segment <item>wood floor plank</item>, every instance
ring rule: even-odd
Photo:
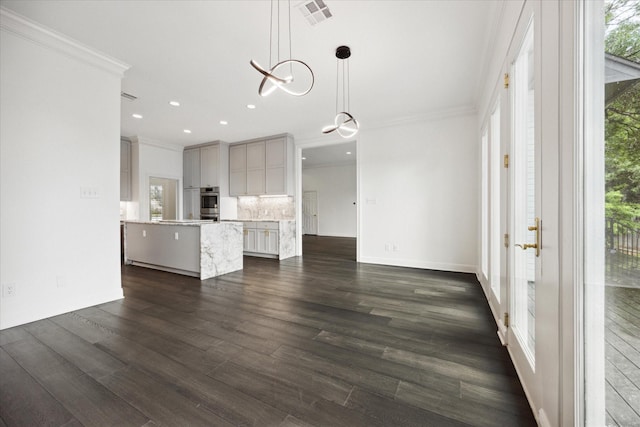
[[[63,425],[73,419],[72,415],[46,390],[37,382],[8,354],[0,348],[0,366],[2,366],[2,376],[0,376],[0,419],[4,419],[8,425],[36,426],[47,425]]]
[[[147,422],[148,418],[114,394],[89,377],[44,345],[33,339],[14,342],[3,347],[10,355],[75,417],[83,424],[88,425],[121,426],[140,426]]]
[[[364,388],[388,397],[394,397],[399,383],[398,379],[370,370],[362,368],[355,364],[348,365],[335,363],[328,359],[313,353],[283,345],[272,355],[289,363],[308,368],[320,373],[340,378],[347,382]]]
[[[535,420],[520,417],[520,416],[498,410],[491,406],[474,401],[454,396],[449,394],[445,394],[410,383],[401,382],[399,386],[396,398],[401,401],[425,410],[434,412],[448,418],[451,418],[466,423],[478,426],[492,427],[499,426],[536,426]]]
[[[375,419],[348,409],[341,405],[325,400],[309,389],[293,387],[272,377],[266,376],[243,368],[237,365],[228,362],[209,375],[229,385],[255,397],[291,414],[306,423],[318,426],[382,426]]]
[[[132,367],[130,367],[100,379],[103,385],[152,419],[161,420],[163,424],[178,426],[182,425],[199,426],[219,426],[230,427],[234,425],[226,421],[207,409],[198,406],[177,392],[163,385],[144,373]]]
[[[96,379],[124,368],[124,364],[86,341],[48,320],[43,320],[25,326],[25,329],[35,337],[73,364],[83,372]]]
[[[298,389],[310,391],[327,400],[343,405],[352,389],[352,385],[340,379],[322,374],[307,368],[293,365],[282,361],[282,359],[275,358],[247,350],[236,355],[231,362],[244,368],[258,372],[264,375],[282,382]],[[222,365],[216,369],[223,369],[227,365]]]
[[[201,405],[228,421],[236,425],[260,425],[261,420],[274,425],[282,421],[286,414],[229,387],[205,375],[198,366],[194,367],[191,361],[177,361],[137,343],[121,337],[113,337],[96,344],[138,370],[147,374],[156,380],[170,385],[173,391],[177,392],[193,401],[197,405]]]
[[[461,427],[468,426],[468,424],[443,416],[433,412],[406,405],[400,402],[365,391],[356,387],[349,397],[346,406],[353,409],[361,412],[381,422],[381,425],[410,427],[411,426],[421,427],[425,426],[442,427]]]

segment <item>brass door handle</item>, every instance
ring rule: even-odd
[[[537,244],[533,243],[534,244],[515,244],[516,247],[519,247],[525,250],[529,248],[537,248]]]
[[[529,226],[528,229],[530,231],[536,231],[536,243],[515,244],[516,247],[519,247],[524,250],[531,248],[535,249],[536,253],[536,257],[539,257],[540,252],[541,248],[541,220],[536,216],[534,226]]]

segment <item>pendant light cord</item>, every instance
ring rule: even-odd
[[[291,13],[290,0],[288,0],[288,19],[289,39],[289,59],[292,59],[292,47],[291,26]],[[290,73],[293,80],[293,74],[292,63],[290,63]]]
[[[269,47],[269,68],[271,69],[273,65],[272,60],[272,44],[273,36],[272,38],[273,26],[273,0],[271,0],[270,9],[270,26]]]
[[[336,105],[335,110],[337,115],[339,111],[339,101],[338,103],[339,97],[338,93],[339,89],[339,66],[340,62],[339,59],[336,59]]]
[[[346,62],[347,73],[346,76],[346,82],[347,90],[346,88],[347,98],[347,110],[344,111],[351,112],[350,105],[350,73],[349,60],[347,57]]]

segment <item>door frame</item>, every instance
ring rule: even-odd
[[[563,162],[561,190],[565,196],[561,200],[562,225],[564,240],[561,256],[565,261],[561,265],[562,376],[562,425],[605,425],[604,318],[604,285],[604,263],[604,29],[603,1],[582,1],[561,3],[561,24],[564,30],[561,40],[561,110],[563,118],[561,136],[563,143],[560,156],[567,160]]]
[[[361,246],[361,224],[360,181],[360,165],[361,151],[363,144],[361,144],[362,132],[359,132],[354,139],[343,139],[338,136],[328,136],[305,140],[295,141],[295,188],[296,224],[302,224],[302,199],[303,195],[302,182],[302,149],[327,146],[348,143],[346,142],[356,141],[356,199],[358,202],[356,204],[356,262],[360,262]],[[302,226],[296,226],[296,256],[302,256]]]

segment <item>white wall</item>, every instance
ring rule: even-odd
[[[357,215],[357,207],[354,203],[357,199],[356,163],[344,165],[329,165],[302,169],[302,183],[303,191],[317,191],[318,197],[318,236],[356,237]]]
[[[0,233],[0,279],[3,289],[0,305],[0,330],[93,305],[121,298],[119,223],[120,79],[127,66],[60,37],[52,37],[35,25],[3,9],[0,13],[2,20],[0,43]],[[80,198],[82,186],[97,192],[97,198]],[[7,297],[7,285],[13,285],[16,294]]]
[[[149,220],[149,177],[174,179],[178,181],[179,196],[178,203],[180,207],[177,211],[178,219],[183,217],[183,195],[182,191],[183,171],[183,146],[162,142],[140,137],[132,137],[132,194],[131,211],[128,218],[132,219]]]
[[[373,263],[465,272],[475,272],[477,261],[478,196],[479,192],[478,173],[479,147],[477,133],[477,117],[472,113],[459,112],[459,114],[371,130],[362,130],[358,143],[360,231],[358,243],[360,261]]]

